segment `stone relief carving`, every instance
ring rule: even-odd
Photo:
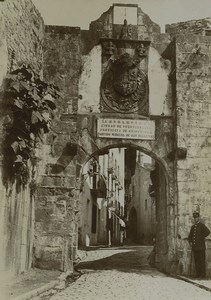
[[[124,53],[114,60],[111,64],[110,68],[104,75],[101,84],[101,99],[102,105],[101,109],[105,111],[113,111],[123,113],[128,113],[137,112],[140,108],[146,104],[148,92],[148,84],[147,77],[144,72],[140,69],[139,64],[139,60],[130,56],[128,53]]]
[[[117,48],[115,44],[111,41],[107,41],[109,42],[105,42],[103,45],[103,49],[102,47],[103,53],[103,55],[110,56],[115,54],[117,50]]]
[[[141,44],[136,47],[136,52],[138,56],[138,57],[142,57],[147,55],[147,47],[144,46],[144,44]]]
[[[126,18],[124,21],[124,25],[123,23],[121,31],[120,36],[119,38],[122,39],[132,39],[132,25],[128,25]]]

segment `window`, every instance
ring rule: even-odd
[[[145,210],[149,209],[148,208],[147,198],[146,200],[145,198]]]
[[[128,23],[129,24],[133,25],[137,25],[137,9],[136,5],[132,6],[133,5],[129,6],[125,5],[126,6],[117,5],[119,6],[114,6],[114,24],[122,24],[124,23],[124,19],[127,19]]]
[[[96,226],[97,228],[97,206],[94,204],[93,203],[92,210],[92,233],[96,233],[96,228],[97,230]]]

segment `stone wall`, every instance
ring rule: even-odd
[[[44,46],[44,78],[50,82],[52,82],[59,87],[63,95],[61,102],[57,103],[58,111],[58,118],[60,118],[62,114],[76,114],[78,109],[78,90],[79,76],[81,72],[81,59],[80,28],[76,27],[72,27],[46,26],[46,30]]]
[[[44,34],[44,24],[43,20],[31,1],[19,0],[18,1],[12,0],[8,0],[0,3],[0,58],[1,56],[0,65],[0,85],[1,87],[5,75],[22,63],[30,64],[33,69],[39,73],[42,71],[43,51],[42,47]],[[0,119],[0,128],[2,129],[3,116]],[[0,129],[0,143],[1,145],[2,133]]]
[[[156,259],[155,257],[157,267],[161,270],[171,272],[172,264],[174,263],[170,253],[174,248],[173,246],[174,242],[174,238],[172,238],[171,231],[173,226],[170,221],[172,214],[168,211],[167,207],[171,205],[168,197],[166,177],[163,171],[161,166],[156,162],[155,169],[155,185],[156,217]],[[168,257],[166,260],[166,256]]]
[[[204,18],[206,19],[192,20],[184,22],[176,23],[170,25],[166,25],[166,33],[168,33],[172,35],[179,34],[197,34],[210,36],[211,35],[211,31],[210,27],[211,23],[211,18]]]
[[[77,245],[77,212],[78,208],[76,184],[76,168],[77,164],[76,157],[76,147],[72,146],[68,136],[68,126],[66,136],[63,131],[63,141],[59,140],[59,148],[56,144],[53,148],[47,144],[51,139],[47,141],[45,146],[41,149],[42,157],[42,161],[39,167],[39,180],[38,187],[35,199],[35,229],[34,252],[34,266],[43,269],[55,269],[64,271],[73,269],[73,261],[75,257]],[[43,165],[43,159],[45,163]]]
[[[51,134],[49,134],[40,156],[44,157],[45,164],[40,164],[39,171],[39,189],[36,197],[35,216],[36,229],[35,234],[35,249],[34,266],[46,269],[58,269],[63,271],[72,269],[77,246],[77,202],[79,190],[76,190],[76,183],[77,163],[76,159],[78,138],[78,134],[76,126],[77,119],[76,115],[78,107],[78,88],[79,76],[81,68],[80,43],[80,29],[78,28],[47,26],[44,45],[44,79],[55,84],[62,91],[62,97],[56,103],[57,109]]]
[[[209,228],[211,228],[211,215],[210,204],[211,184],[210,180],[211,176],[211,143],[210,132],[211,128],[210,124],[211,110],[210,94],[211,88],[211,71],[210,67],[211,57],[211,37],[196,35],[185,34],[176,36],[176,83],[177,99],[176,103],[177,119],[177,143],[182,143],[187,150],[187,158],[177,161],[178,202],[178,232],[181,237],[179,248],[182,252],[180,256],[180,261],[182,265],[180,271],[183,272],[188,272],[189,254],[187,239],[188,233],[192,224],[192,212],[199,209],[202,219]],[[210,236],[208,237],[207,246],[207,256],[210,260],[211,252]],[[208,268],[208,274],[211,275],[211,263],[209,259]],[[182,251],[182,247],[186,250]]]
[[[8,0],[0,3],[0,54],[1,58],[0,79],[0,86],[6,74],[16,68],[19,64],[24,63],[30,64],[36,72],[42,72],[42,45],[44,33],[44,25],[43,20],[31,1],[19,0]],[[9,276],[23,272],[31,267],[32,257],[33,230],[34,226],[33,205],[33,199],[30,198],[30,192],[28,187],[16,194],[15,185],[6,190],[1,181],[0,183],[1,199],[0,207],[1,211],[1,242],[2,249],[1,258],[3,261],[2,266],[2,270],[6,268],[8,272]],[[2,124],[4,121],[5,112],[1,109],[0,142],[2,145],[3,133],[3,128]],[[1,174],[3,163],[1,158]]]
[[[23,63],[27,63],[31,65],[36,71],[40,72],[42,68],[42,64],[43,50],[42,46],[44,34],[44,23],[42,18],[40,14],[31,1],[19,0],[7,0],[2,6],[2,16],[5,28],[5,37],[7,45],[8,55],[8,72],[11,68],[15,68],[18,64]]]

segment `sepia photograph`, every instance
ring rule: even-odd
[[[211,300],[211,71],[211,0],[0,0],[0,224],[0,300],[9,300],[203,300]]]

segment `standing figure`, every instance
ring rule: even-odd
[[[123,23],[120,35],[120,39],[132,39],[132,27],[130,24],[129,26],[126,19],[124,19],[124,25]]]
[[[125,238],[125,223],[122,219],[118,220],[120,221],[120,245],[123,246]]]
[[[197,278],[204,278],[205,276],[205,237],[206,237],[210,234],[210,230],[202,223],[200,221],[198,212],[194,212],[193,215],[194,220],[194,224],[191,228],[188,239],[190,244],[192,248],[195,264],[196,274]]]

